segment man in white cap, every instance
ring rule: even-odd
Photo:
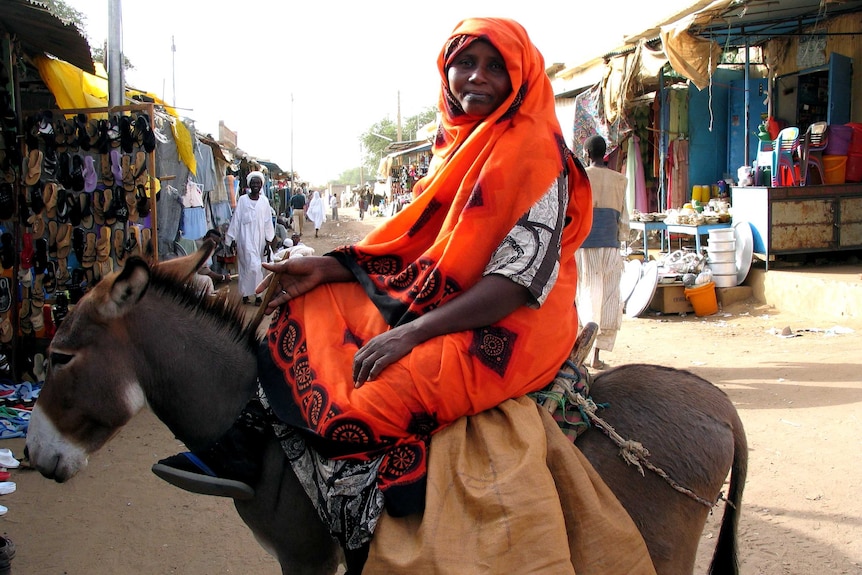
[[[264,174],[259,171],[251,171],[247,177],[249,192],[239,198],[226,235],[228,243],[233,243],[236,247],[238,266],[238,287],[244,303],[248,303],[250,296],[255,295],[255,288],[263,280],[262,258],[274,236],[271,207],[267,198],[260,193],[264,183]],[[260,305],[262,299],[256,295],[255,305]]]

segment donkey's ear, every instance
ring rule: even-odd
[[[168,275],[175,278],[181,282],[186,282],[206,263],[216,248],[216,244],[211,240],[207,239],[202,244],[198,251],[190,255],[164,261],[158,264],[160,274]]]
[[[110,288],[107,298],[103,298],[100,310],[103,316],[107,318],[120,317],[135,305],[145,293],[149,284],[150,272],[149,267],[143,259],[135,257],[127,260],[122,270],[115,278]]]

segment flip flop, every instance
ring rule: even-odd
[[[90,193],[94,191],[98,183],[98,179],[95,168],[95,162],[93,156],[87,154],[84,158],[84,168],[83,170],[84,184],[83,188],[85,192]]]
[[[10,422],[17,427],[20,427],[25,432],[30,420],[31,413],[29,411],[17,409],[5,406],[0,406],[0,419]]]
[[[91,268],[94,266],[96,259],[96,234],[93,232],[87,232],[85,239],[85,246],[81,263],[84,268]]]
[[[0,276],[0,313],[4,313],[8,312],[12,304],[12,295],[10,278],[4,276]]]
[[[59,259],[64,259],[68,257],[71,252],[72,246],[72,226],[68,223],[63,223],[58,229],[56,241],[57,243],[57,254]]]
[[[94,224],[94,216],[92,208],[92,195],[87,193],[83,193],[79,195],[81,219],[81,226],[87,229],[92,229]]]
[[[72,157],[66,150],[58,155],[58,172],[57,177],[60,184],[65,188],[71,190],[72,188]]]
[[[12,439],[26,436],[26,429],[22,429],[19,425],[0,417],[0,440],[5,439]],[[0,461],[0,467],[4,464]],[[5,494],[0,491],[0,495]],[[0,482],[0,486],[2,486],[2,482]]]
[[[120,151],[117,148],[110,151],[110,159],[111,171],[113,175],[113,180],[112,185],[119,186],[123,186],[123,169]]]
[[[24,178],[26,185],[34,185],[39,181],[41,174],[41,166],[43,159],[43,153],[38,149],[31,149],[27,157],[27,162],[23,170],[25,175]]]
[[[100,186],[93,191],[92,195],[91,206],[93,214],[94,224],[101,226],[105,224],[104,188]]]
[[[135,140],[132,131],[132,123],[129,116],[122,115],[119,119],[120,137],[120,142],[122,150],[126,153],[131,153],[134,148]]]
[[[109,187],[114,184],[111,166],[110,156],[106,152],[101,154],[100,155],[100,168],[101,180],[103,185]]]
[[[0,343],[6,344],[12,341],[14,334],[14,329],[9,318],[9,313],[4,313],[0,319]]]
[[[113,188],[112,202],[111,206],[118,222],[125,223],[129,220],[129,213],[128,206],[125,199],[125,192],[122,185],[118,185]]]
[[[23,401],[28,402],[35,401],[39,396],[42,386],[42,382],[36,383],[24,382],[18,385],[17,392],[18,395]]]
[[[0,495],[4,495],[12,493],[16,491],[16,483],[9,481],[4,482],[0,482]]]
[[[57,184],[53,182],[47,182],[43,190],[43,203],[44,201],[46,215],[50,221],[56,217],[57,209]]]
[[[70,178],[71,186],[74,191],[83,191],[85,186],[84,169],[84,164],[82,156],[79,154],[73,154],[71,160],[71,167]]]

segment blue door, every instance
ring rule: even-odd
[[[765,103],[767,92],[767,79],[752,78],[749,82],[750,87],[749,102],[749,156],[747,162],[745,158],[745,108],[744,79],[730,81],[730,89],[728,123],[728,159],[727,172],[735,178],[739,167],[751,164],[755,159],[758,147],[757,128],[767,117],[767,107]]]
[[[828,84],[829,94],[829,101],[827,121],[830,124],[845,124],[850,122],[852,69],[852,60],[846,56],[834,52],[830,55]]]

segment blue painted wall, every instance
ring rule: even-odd
[[[749,148],[748,162],[745,161],[744,99],[745,95],[743,90],[744,79],[740,72],[740,77],[732,81],[729,98],[728,163],[728,169],[735,180],[738,167],[745,165],[751,165],[757,159],[758,141],[756,134],[759,126],[766,118],[767,108],[764,102],[767,91],[767,79],[751,78],[749,82],[750,87],[749,106],[749,130],[748,134]]]
[[[691,185],[710,185],[723,178],[728,169],[728,136],[730,83],[737,79],[741,82],[743,76],[741,71],[718,69],[713,76],[712,88],[707,87],[699,91],[693,84],[689,83],[689,128],[690,134],[689,181]],[[712,129],[710,132],[710,118],[712,118]]]

